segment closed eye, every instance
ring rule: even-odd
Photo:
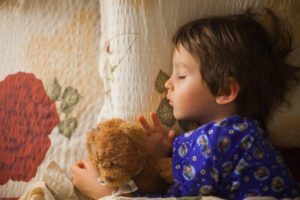
[[[178,76],[178,79],[183,79],[187,76]]]

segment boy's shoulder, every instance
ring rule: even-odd
[[[181,135],[176,138],[175,143],[184,143],[188,142],[189,143],[193,142],[200,143],[207,140],[210,144],[223,144],[228,142],[233,143],[245,141],[249,141],[253,140],[259,136],[260,137],[264,135],[264,131],[261,127],[259,123],[255,120],[248,118],[246,118],[236,115],[230,116],[222,119],[215,122],[211,122],[201,126],[194,130],[185,133]]]
[[[201,126],[196,129],[186,132],[179,136],[180,137],[191,137],[203,134],[209,135],[213,135],[215,133],[227,133],[231,135],[235,133],[241,133],[249,131],[254,132],[260,132],[260,133],[264,132],[259,123],[259,122],[253,119],[249,118],[242,117],[238,115],[234,115],[219,120],[214,122],[210,122]]]

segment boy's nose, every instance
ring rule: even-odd
[[[164,85],[167,90],[171,89],[170,77],[165,83]]]

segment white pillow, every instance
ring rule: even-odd
[[[290,107],[282,106],[279,110],[273,117],[268,126],[270,133],[269,132],[271,142],[277,146],[286,147],[296,147],[300,148],[300,84],[291,93],[288,98],[291,103]],[[286,22],[292,26],[293,35],[294,49],[289,58],[289,61],[295,65],[300,66],[300,11],[300,1],[292,1],[285,4],[272,3],[270,6],[282,19],[288,21]]]

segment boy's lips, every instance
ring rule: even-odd
[[[169,98],[167,98],[168,102],[172,107],[173,105],[173,101]]]

